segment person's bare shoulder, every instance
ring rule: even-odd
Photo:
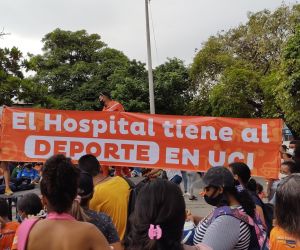
[[[82,226],[82,229],[84,229],[85,243],[88,242],[91,248],[89,249],[98,250],[109,250],[111,249],[106,239],[99,229],[91,223],[81,222]]]

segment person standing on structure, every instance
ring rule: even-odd
[[[103,107],[102,111],[115,112],[123,112],[125,111],[123,105],[118,102],[114,100],[112,100],[110,93],[106,92],[101,92],[99,96],[99,100]],[[130,176],[129,169],[126,167],[115,166],[115,175],[120,176],[122,176],[122,170],[125,175],[129,177]],[[102,165],[102,169],[104,177],[109,175],[109,166],[106,166]]]

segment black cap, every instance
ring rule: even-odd
[[[83,171],[81,171],[79,180],[78,193],[79,196],[84,197],[89,195],[93,193],[94,186],[93,185],[93,180],[92,176],[88,173]]]
[[[216,187],[234,187],[234,179],[233,175],[227,168],[223,167],[214,167],[210,168],[203,178],[203,180],[205,187],[213,186]]]

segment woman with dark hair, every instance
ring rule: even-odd
[[[184,199],[180,188],[175,184],[166,180],[158,179],[146,184],[140,191],[137,198],[135,209],[130,219],[131,226],[131,230],[125,240],[125,250],[164,250],[211,249],[204,245],[195,247],[184,246],[181,242],[183,234],[183,229],[186,217],[186,211]]]
[[[300,249],[300,174],[293,174],[285,179],[278,189],[276,193],[275,216],[276,225],[273,229],[271,233],[270,246],[272,250],[299,249]]]
[[[93,179],[91,175],[86,172],[81,171],[79,181],[78,193],[78,197],[74,201],[72,206],[71,213],[78,221],[88,222],[93,224],[101,231],[108,242],[113,248],[115,250],[121,250],[122,248],[118,234],[114,225],[110,217],[104,213],[94,211],[89,209],[89,203],[93,196],[94,192]]]
[[[214,167],[209,169],[203,178],[205,195],[204,196],[205,201],[210,205],[216,207],[213,212],[200,222],[196,229],[194,237],[194,243],[204,242],[215,250],[226,250],[237,249],[241,250],[254,249],[250,247],[259,247],[267,238],[262,239],[257,237],[254,232],[258,230],[263,233],[263,232],[257,223],[255,216],[255,205],[248,192],[241,184],[236,184],[232,174],[226,167]]]
[[[41,182],[41,190],[43,202],[47,209],[48,214],[46,219],[42,220],[36,219],[29,219],[24,221],[21,225],[18,232],[18,249],[37,250],[63,250],[68,249],[77,250],[100,249],[106,250],[110,249],[108,244],[101,232],[93,225],[89,223],[81,222],[76,221],[69,213],[73,202],[77,194],[78,184],[79,172],[72,163],[70,158],[67,158],[63,155],[57,155],[48,159],[45,164],[43,171],[43,178]]]
[[[267,228],[263,208],[264,208],[264,204],[260,198],[256,195],[256,190],[257,184],[255,180],[251,178],[251,171],[249,167],[245,163],[241,162],[235,162],[230,164],[229,163],[229,168],[234,176],[235,180],[236,180],[245,188],[249,191],[254,202],[256,206],[256,211],[260,218],[265,228]]]

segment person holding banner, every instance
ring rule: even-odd
[[[10,172],[8,164],[8,162],[6,162],[0,161],[0,167],[3,172],[3,174],[5,182],[5,192],[4,194],[8,196],[12,195],[13,194],[12,190],[11,190],[9,185],[10,181]]]
[[[12,190],[11,190],[9,185],[10,181],[10,172],[8,164],[8,162],[5,162],[0,160],[0,168],[3,172],[4,179],[5,181],[5,192],[4,194],[8,196],[12,195],[13,194]],[[2,115],[2,109],[0,109],[0,119]],[[0,120],[0,130],[1,128],[1,118]],[[1,138],[1,133],[0,135],[0,140]]]
[[[106,92],[101,92],[99,96],[99,100],[102,105],[103,105],[103,109],[102,111],[119,112],[123,112],[125,111],[124,108],[119,102],[112,100],[110,93]]]
[[[106,92],[101,92],[99,96],[99,100],[103,107],[102,111],[115,112],[124,112],[125,110],[123,106],[119,102],[112,100],[110,93]],[[122,176],[122,171],[123,169],[123,173],[130,178],[129,169],[125,167],[115,166],[115,175],[120,176]],[[108,176],[109,174],[109,166],[103,166],[102,164],[102,167],[103,175]]]

